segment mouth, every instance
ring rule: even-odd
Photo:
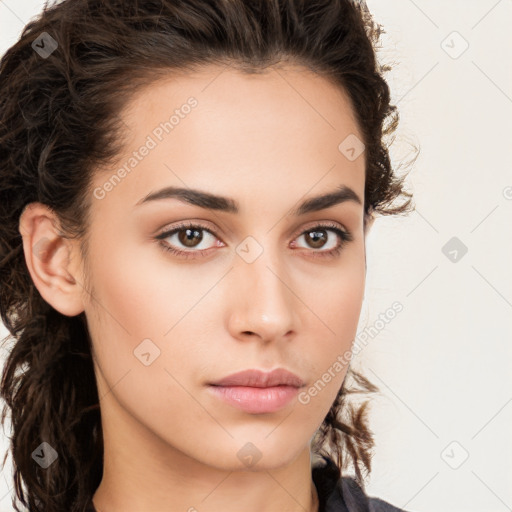
[[[288,404],[297,394],[299,389],[305,385],[304,381],[296,375],[282,368],[269,372],[264,372],[256,369],[239,372],[209,384],[208,388],[213,395],[231,405],[248,413],[256,414],[276,412]]]

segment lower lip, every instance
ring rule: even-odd
[[[280,409],[290,402],[298,394],[298,388],[291,386],[278,386],[262,388],[239,386],[209,386],[209,388],[215,395],[228,403],[249,413],[269,413],[274,412]]]

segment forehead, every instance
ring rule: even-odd
[[[160,79],[139,90],[128,103],[121,116],[128,125],[135,129],[149,128],[145,122],[166,119],[191,97],[195,98],[200,106],[195,112],[201,111],[204,116],[200,121],[206,121],[209,113],[215,115],[216,127],[228,130],[236,120],[236,126],[248,128],[264,128],[266,118],[268,127],[276,126],[279,117],[286,116],[288,120],[299,119],[302,124],[290,126],[296,132],[300,126],[302,131],[331,128],[334,132],[347,127],[361,138],[350,100],[342,87],[302,66],[292,65],[268,68],[257,73],[249,73],[228,66],[206,65],[192,71],[170,71],[168,76],[163,75]]]
[[[350,136],[362,140],[350,101],[344,90],[322,77],[302,67],[271,68],[260,74],[250,74],[228,67],[206,66],[198,71],[173,73],[140,90],[131,99],[121,115],[126,127],[126,142],[120,151],[117,163],[96,177],[95,186],[101,185],[121,167],[126,170],[108,195],[110,201],[123,200],[135,205],[142,197],[156,188],[171,185],[203,189],[243,199],[245,191],[270,196],[269,186],[279,189],[285,187],[288,194],[298,199],[316,186],[315,193],[344,184],[362,193],[364,186],[364,153],[358,159],[348,159],[339,146]]]

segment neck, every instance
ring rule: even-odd
[[[312,477],[311,454],[309,445],[304,447],[297,457],[285,466],[271,467],[258,463],[253,469],[231,470],[205,464],[191,457],[148,432],[138,423],[123,422],[119,424],[107,421],[104,415],[103,420],[104,446],[104,464],[102,480],[93,496],[93,504],[98,512],[139,512],[146,509],[155,512],[216,512],[220,510],[224,512],[276,512],[318,512],[319,500]]]

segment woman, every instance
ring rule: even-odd
[[[12,415],[12,450],[17,500],[32,511],[283,511],[399,511],[395,506],[364,494],[364,473],[370,472],[373,438],[366,419],[366,402],[358,408],[348,402],[348,393],[376,392],[377,388],[348,366],[365,288],[365,238],[376,215],[406,212],[412,200],[391,167],[385,139],[396,127],[397,115],[375,54],[380,29],[363,3],[352,1],[188,1],[64,0],[28,24],[18,42],[2,57],[0,73],[0,202],[1,228],[0,279],[2,319],[14,342],[4,369],[1,392]]]

